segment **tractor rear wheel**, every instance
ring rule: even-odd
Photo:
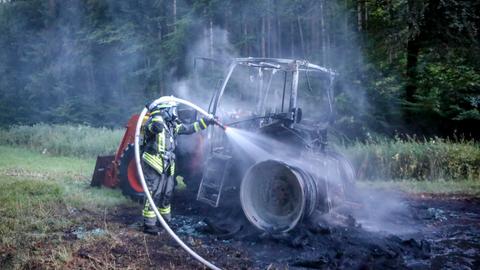
[[[356,194],[356,173],[354,168],[352,164],[346,157],[339,153],[334,151],[327,151],[326,154],[331,157],[338,161],[340,175],[344,191],[345,198],[351,200],[355,200]]]
[[[119,181],[119,185],[121,189],[123,194],[128,197],[135,201],[140,202],[144,200],[144,196],[143,188],[139,180],[137,173],[137,167],[135,161],[135,155],[134,144],[129,144],[123,151],[119,161],[118,174]]]

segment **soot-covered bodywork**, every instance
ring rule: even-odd
[[[324,213],[343,201],[353,187],[354,171],[348,160],[340,154],[329,149],[327,141],[327,130],[333,119],[333,87],[336,73],[332,70],[301,60],[264,58],[237,58],[230,62],[224,79],[210,101],[209,112],[215,115],[228,126],[227,131],[210,127],[204,158],[205,165],[197,196],[197,200],[226,211],[239,208],[240,203],[246,218],[259,229],[271,232],[284,232],[292,229],[299,223],[316,213]]]

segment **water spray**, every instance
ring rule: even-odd
[[[135,132],[134,148],[135,152],[135,160],[137,168],[138,175],[145,194],[157,218],[162,226],[175,241],[186,251],[193,257],[200,262],[209,268],[215,270],[221,270],[213,264],[202,257],[185,244],[175,233],[169,226],[160,214],[150,193],[146,184],[143,172],[140,161],[140,147],[139,143],[140,137],[140,132],[143,120],[148,110],[147,108],[144,108],[141,113],[138,119]],[[190,107],[195,110],[206,116],[210,116],[210,114],[198,106],[188,101],[171,96],[165,96],[159,98],[152,103],[153,105],[157,105],[161,103],[168,102],[175,102],[183,104]],[[214,123],[226,131],[226,127],[216,119],[214,119]]]

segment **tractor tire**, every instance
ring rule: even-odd
[[[354,168],[352,164],[346,157],[339,153],[334,151],[326,151],[326,155],[333,158],[339,162],[340,170],[340,174],[345,195],[346,200],[355,200],[356,194],[357,193],[356,186],[356,173]]]
[[[139,180],[137,173],[137,169],[135,161],[135,153],[134,144],[129,144],[123,151],[119,161],[118,171],[119,185],[121,189],[123,194],[131,199],[136,202],[143,202],[145,197],[142,186]]]

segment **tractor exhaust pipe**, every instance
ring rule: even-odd
[[[326,184],[323,179],[298,167],[292,166],[281,161],[273,160],[267,160],[255,164],[248,170],[242,181],[240,189],[240,198],[242,207],[245,214],[248,219],[253,225],[262,230],[273,233],[287,232],[295,227],[301,220],[310,216],[317,210],[327,212],[329,203]]]

